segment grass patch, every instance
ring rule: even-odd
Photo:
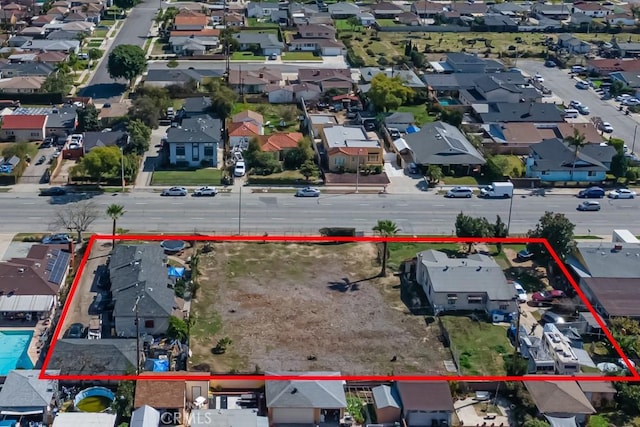
[[[231,60],[265,60],[265,56],[260,55],[256,55],[252,52],[234,52],[231,57]]]
[[[18,233],[14,235],[13,240],[15,242],[39,242],[48,234],[44,233]]]
[[[445,176],[441,181],[446,185],[472,186],[478,186],[479,184],[476,178],[471,176],[453,177],[455,176]]]
[[[248,175],[248,183],[252,185],[314,185],[318,183],[318,181],[312,179],[307,182],[304,176],[297,170],[286,170],[282,172],[264,176],[260,175]]]
[[[452,349],[459,359],[459,367],[463,375],[506,375],[503,356],[511,354],[512,346],[506,335],[506,327],[492,324],[484,321],[474,321],[467,317],[447,315],[440,317],[450,336]]]
[[[291,60],[297,60],[318,61],[322,61],[322,58],[317,56],[312,52],[287,52],[282,54],[282,58],[284,61]]]
[[[362,30],[364,28],[360,25],[355,26],[352,26],[348,19],[336,19],[335,18],[334,23],[335,26],[338,31],[353,31],[358,32]]]
[[[435,116],[429,115],[426,109],[426,105],[423,104],[419,105],[405,106],[401,106],[396,110],[399,112],[404,112],[413,113],[416,123],[419,126],[435,121]]]
[[[376,19],[376,23],[382,27],[389,26],[398,26],[403,25],[393,20],[395,19]]]
[[[416,257],[417,253],[426,250],[433,249],[445,252],[451,255],[459,252],[462,250],[460,245],[456,243],[439,243],[417,242],[391,242],[388,244],[388,248],[390,255],[388,261],[389,266],[396,270],[403,261]]]
[[[524,172],[525,168],[522,162],[518,156],[512,155],[497,155],[493,157],[495,157],[498,162],[504,161],[506,165],[505,170],[503,172],[508,175],[513,175],[517,177],[521,176]]]
[[[615,411],[617,412],[603,413],[599,413],[598,417],[602,418],[612,424],[617,426],[634,427],[640,427],[640,417],[632,417],[627,414],[623,411]],[[597,423],[595,427],[600,427]],[[592,425],[588,424],[589,427],[592,427]],[[592,416],[590,419],[594,417]]]
[[[101,47],[103,40],[101,39],[91,39],[93,40],[89,40],[86,44],[86,47],[91,48],[97,48]]]
[[[164,44],[162,41],[156,39],[153,44],[151,55],[163,55],[167,53],[168,53],[168,45]]]
[[[92,35],[97,38],[105,38],[110,30],[108,29],[96,29]]]
[[[250,28],[263,29],[277,29],[278,27],[279,26],[275,23],[271,22],[265,22],[258,18],[252,17],[254,18],[248,18],[248,27]]]
[[[286,105],[268,104],[236,103],[233,108],[231,114],[232,116],[241,112],[249,110],[257,112],[263,115],[265,123],[265,134],[270,134],[276,131],[283,132],[293,132],[299,130],[299,123],[297,119],[300,113],[299,109],[293,105]],[[279,127],[281,119],[287,123],[286,127]],[[267,121],[270,125],[266,125]]]
[[[602,237],[593,235],[577,235],[573,237],[576,240],[602,240]]]
[[[163,170],[158,170],[154,171],[152,176],[151,185],[166,186],[188,186],[211,185],[221,185],[222,170],[210,168],[204,168],[202,169]]]

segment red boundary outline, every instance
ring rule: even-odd
[[[588,300],[546,239],[540,238],[472,238],[444,237],[381,237],[375,236],[353,237],[289,236],[213,236],[191,235],[95,235],[91,236],[70,290],[48,352],[40,372],[39,379],[81,381],[163,380],[167,381],[200,380],[295,380],[334,380],[371,381],[430,381],[434,380],[449,381],[602,381],[638,381],[640,376],[607,327]],[[421,375],[365,376],[316,376],[280,375],[272,377],[261,375],[184,375],[127,375],[49,375],[46,371],[72,300],[94,244],[98,240],[146,240],[150,241],[171,240],[206,241],[279,242],[411,242],[438,243],[467,243],[471,241],[475,243],[490,243],[519,244],[536,243],[543,244],[584,304],[593,315],[605,334],[627,366],[633,376],[604,376],[586,375],[582,376],[554,375],[502,376],[434,376]]]

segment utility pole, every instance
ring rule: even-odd
[[[124,147],[120,147],[121,151],[121,179],[122,191],[124,194],[125,190],[125,186],[124,169]]]
[[[359,149],[358,152],[357,160],[356,173],[356,184],[355,193],[358,193],[359,191],[359,181],[360,161],[360,154],[362,150],[363,149]]]
[[[226,80],[229,84],[230,74],[230,62],[229,41],[230,34],[227,30],[227,19],[226,21],[227,13],[227,4],[226,0],[224,0],[223,5],[223,30],[225,34],[225,51],[226,59],[225,57],[226,67]]]
[[[510,198],[510,203],[508,216],[507,229],[507,236],[509,236],[510,226],[512,214],[513,200],[514,196],[514,192],[512,191]]]
[[[635,147],[636,137],[638,126],[637,124],[634,129],[633,139],[631,153],[633,155],[635,155]]]
[[[242,195],[242,184],[241,182],[239,194],[238,213],[238,233],[240,236],[241,232],[241,217]]]

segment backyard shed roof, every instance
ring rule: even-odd
[[[304,372],[300,373],[290,372],[282,373],[266,373],[267,379],[265,385],[266,403],[268,408],[321,408],[325,409],[340,408],[346,408],[347,404],[344,390],[343,381],[339,379],[333,380],[269,380],[268,377],[285,375],[290,376],[294,375],[304,377],[304,376],[317,377],[334,376],[339,377],[341,373],[335,372]]]
[[[430,412],[435,411],[442,411],[453,412],[454,408],[453,401],[448,383],[440,381],[397,381],[395,385],[400,397],[404,411],[413,410]]]
[[[75,412],[59,412],[54,419],[53,426],[51,427],[68,427],[72,426],[93,427],[114,427],[115,425],[117,414],[101,413]]]
[[[578,385],[576,381],[523,381],[539,411],[543,414],[594,414],[595,410]]]
[[[372,392],[375,406],[377,408],[385,408],[387,407],[400,408],[399,397],[396,390],[386,385],[383,385],[372,388]]]
[[[56,388],[54,380],[39,380],[40,370],[14,370],[9,372],[6,378],[0,394],[0,409],[5,410],[19,411],[21,409],[40,409],[45,408],[50,405]],[[47,371],[47,375],[59,375],[60,371],[55,370]]]

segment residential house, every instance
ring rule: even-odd
[[[49,32],[50,31],[61,30],[78,32],[79,33],[85,33],[89,35],[92,34],[95,28],[95,24],[92,22],[78,21],[73,22],[47,24],[43,27],[45,31]]]
[[[55,66],[57,63],[62,62],[68,60],[69,56],[66,52],[42,52],[37,54],[36,61],[41,62],[39,63],[44,63]]]
[[[62,22],[58,20],[58,15],[52,14],[48,14],[46,15],[40,15],[31,19],[30,24],[31,22],[31,26],[37,27],[41,27],[47,24]]]
[[[510,2],[506,2],[504,3],[497,3],[490,5],[489,13],[494,13],[515,18],[519,18],[524,17],[528,13],[529,9],[526,5],[518,3]]]
[[[190,427],[210,427],[212,424],[218,427],[231,427],[235,426],[250,427],[265,427],[269,425],[268,417],[263,417],[258,415],[257,411],[250,409],[232,409],[192,409],[190,418],[191,422]]]
[[[308,131],[309,135],[312,135],[314,139],[321,138],[322,134],[322,129],[326,127],[336,126],[339,124],[337,118],[335,114],[329,113],[310,113],[304,118],[303,124]]]
[[[45,38],[47,33],[45,28],[43,27],[25,27],[18,32],[18,35],[25,37],[29,37],[32,39],[41,39]]]
[[[510,16],[506,16],[501,14],[485,14],[484,17],[484,25],[487,31],[492,32],[514,32],[514,33],[518,31],[518,21]]]
[[[572,255],[567,258],[567,263],[576,277],[581,278],[615,278],[628,279],[640,277],[640,265],[636,261],[640,256],[640,244],[631,242],[600,243],[582,242],[578,242]]]
[[[444,16],[448,13],[453,16],[458,17],[468,17],[472,18],[477,17],[483,17],[488,11],[489,7],[490,6],[483,2],[453,2],[445,7]]]
[[[479,117],[482,123],[501,123],[522,122],[545,123],[555,123],[564,122],[564,113],[556,105],[549,103],[538,103],[534,102],[526,103],[511,103],[496,102],[485,104],[476,104],[472,106],[474,114]]]
[[[40,89],[46,78],[37,76],[20,76],[6,79],[0,79],[0,92],[5,93],[11,93],[15,94],[22,93],[35,93],[40,91]]]
[[[113,315],[115,332],[118,337],[135,337],[139,334],[159,335],[167,333],[169,316],[177,314],[178,302],[169,281],[166,259],[163,248],[156,244],[143,244],[139,245],[116,245],[112,252],[109,267],[109,275],[111,286],[111,296],[114,303]],[[170,132],[167,138],[171,138]]]
[[[70,259],[70,254],[66,252],[66,248],[59,245],[38,245],[33,245],[25,258],[13,258],[5,262],[0,262],[0,310],[7,316],[15,316],[23,312],[35,313],[39,319],[47,319],[57,304],[59,290],[65,285]]]
[[[640,96],[640,78],[637,73],[631,72],[611,72],[609,75],[612,81],[620,81],[625,86],[634,90],[635,97]]]
[[[289,51],[295,52],[296,51],[303,51],[316,52],[323,56],[338,56],[342,55],[347,51],[344,45],[340,40],[320,38],[311,39],[299,37],[298,35],[293,35],[288,41],[290,47]]]
[[[425,84],[413,70],[399,70],[392,68],[381,69],[378,67],[364,67],[360,69],[361,78],[366,83],[358,85],[359,90],[364,93],[367,93],[370,88],[370,81],[378,74],[383,73],[388,77],[398,77],[403,81],[405,86],[417,90],[422,90],[426,88]]]
[[[510,313],[517,310],[513,285],[507,281],[501,268],[491,257],[483,254],[472,254],[465,258],[449,258],[446,253],[434,250],[419,252],[417,258],[416,279],[424,291],[429,303],[436,313],[461,310],[470,311],[483,311],[488,314],[495,310]]]
[[[569,419],[573,418],[573,424],[564,424],[567,425],[577,425],[577,423],[584,423],[587,416],[595,413],[595,410],[585,395],[580,388],[576,381],[526,381],[525,379],[524,384],[528,391],[540,414],[547,418],[553,425],[562,421],[557,419]]]
[[[184,31],[202,30],[208,25],[209,19],[206,15],[196,12],[192,12],[182,11],[174,17],[173,30]]]
[[[31,62],[36,61],[38,57],[38,53],[29,52],[31,53],[18,53],[10,54],[8,58],[7,58],[10,63]]]
[[[267,2],[253,2],[251,1],[247,3],[246,10],[247,17],[252,18],[271,18],[272,13],[279,11],[279,5],[277,2],[273,3]]]
[[[64,23],[75,22],[86,22],[90,21],[86,13],[79,11],[74,11],[76,12],[71,12],[66,15],[63,20]]]
[[[238,148],[245,151],[248,147],[251,140],[260,136],[261,135],[259,127],[253,123],[249,122],[240,122],[238,123],[230,123],[227,128],[227,133],[229,140],[229,146],[232,150]]]
[[[194,81],[197,88],[208,79],[214,79],[223,77],[224,70],[205,70],[201,69],[197,70],[181,69],[170,69],[166,70],[162,69],[152,69],[147,72],[145,76],[144,83],[145,86],[160,87],[165,87],[176,84],[183,85],[190,84]]]
[[[403,133],[407,133],[407,128],[415,124],[415,118],[413,114],[408,112],[395,112],[387,115],[384,119],[384,124],[387,129],[394,128]]]
[[[592,47],[590,43],[585,42],[570,34],[558,34],[558,47],[566,49],[569,53],[574,54],[585,54],[591,51]]]
[[[199,55],[204,55],[217,48],[219,44],[219,40],[218,36],[198,36],[192,35],[190,36],[171,36],[169,39],[169,45],[171,46],[172,52],[178,55],[190,56]]]
[[[336,29],[332,26],[321,24],[306,24],[297,26],[297,31],[300,37],[314,39],[314,38],[331,39],[335,39]]]
[[[288,376],[295,375],[301,378],[292,380],[267,379],[265,386],[266,407],[268,408],[269,426],[276,426],[282,424],[302,424],[306,425],[313,424],[318,425],[324,422],[333,422],[338,423],[342,416],[347,405],[345,393],[342,380],[307,380],[301,379],[306,376],[312,377],[317,376],[328,377],[333,376],[340,377],[340,372],[304,372],[296,373],[292,372],[274,373],[266,373],[267,378],[276,377],[284,375]]]
[[[3,78],[8,78],[20,76],[36,76],[47,77],[54,71],[54,67],[50,64],[46,63],[30,62],[25,62],[21,63],[10,63],[0,64],[0,73]]]
[[[285,27],[289,26],[289,19],[288,10],[283,8],[278,9],[280,10],[274,11],[272,12],[270,16],[270,21],[279,25],[283,27]]]
[[[194,97],[186,98],[181,108],[178,113],[179,118],[187,118],[200,117],[201,115],[205,115],[209,113],[211,109],[212,103],[211,98],[202,96],[203,97]]]
[[[54,30],[47,34],[46,39],[49,40],[77,40],[78,38],[78,33],[73,31],[59,30]]]
[[[509,83],[503,76],[496,76],[489,74],[475,80],[475,86],[471,89],[460,88],[458,98],[463,105],[470,105],[486,103],[500,103],[515,104],[525,102],[541,102],[542,98],[542,94],[532,86],[528,85],[526,86]]]
[[[135,369],[137,362],[137,347],[135,339],[105,338],[99,340],[79,339],[65,339],[57,340],[50,359],[48,367],[52,369],[59,369],[61,375],[86,375],[90,376],[103,375],[129,375]]]
[[[321,131],[323,151],[320,153],[325,155],[323,159],[324,166],[328,168],[331,172],[350,171],[355,171],[360,167],[374,166],[383,164],[383,150],[379,140],[374,132],[367,133],[362,126],[347,126],[339,125],[337,126],[323,127]]]
[[[176,165],[186,165],[192,167],[198,167],[202,166],[211,167],[217,167],[218,163],[218,148],[222,146],[222,121],[206,115],[201,116],[189,118],[183,118],[181,122],[181,127],[170,127],[167,133],[167,143],[169,147],[169,163]]]
[[[129,144],[129,134],[121,130],[112,131],[100,131],[84,132],[84,136],[82,142],[82,148],[85,155],[95,148],[112,146],[125,147]]]
[[[616,26],[620,25],[623,26],[632,26],[636,24],[636,20],[632,12],[623,12],[621,13],[612,13],[606,16],[604,19],[609,25]]]
[[[226,14],[226,26],[229,28],[242,28],[246,26],[245,16],[241,14],[236,12],[231,12]]]
[[[571,9],[572,13],[575,12],[579,12],[593,18],[603,18],[607,16],[612,13],[612,9],[610,7],[604,6],[598,3],[579,1],[581,2],[574,2]]]
[[[57,412],[55,417],[53,419],[52,427],[90,426],[93,427],[114,427],[117,419],[117,414],[88,412]]]
[[[417,26],[421,24],[421,22],[420,18],[417,14],[410,12],[405,12],[400,14],[395,18],[399,24],[411,26]]]
[[[301,68],[298,72],[298,79],[300,83],[307,83],[316,84],[320,86],[323,92],[333,89],[346,93],[351,91],[353,87],[353,82],[350,70],[348,69],[335,69],[329,68],[323,69]]]
[[[25,415],[42,417],[41,422],[46,423],[49,417],[53,416],[52,409],[55,404],[55,399],[59,388],[57,380],[44,379],[40,379],[41,370],[12,370],[7,375],[2,388],[0,391],[0,410],[3,414],[17,416]],[[57,370],[46,371],[46,375],[55,376],[61,373]]]
[[[369,27],[375,24],[376,22],[376,18],[370,13],[366,12],[362,12],[358,17],[360,24],[361,25],[365,27]]]
[[[638,309],[637,304],[633,304],[634,299],[640,295],[638,291],[640,283],[640,279],[637,277],[632,278],[626,277],[584,277],[580,279],[580,288],[594,308],[603,318],[608,319],[616,317],[628,317],[636,320],[640,320],[640,309]]]
[[[571,6],[563,4],[540,3],[536,3],[531,6],[531,11],[534,16],[539,19],[545,18],[554,20],[559,21],[566,20],[569,16],[571,12]]]
[[[411,152],[411,157],[416,164],[429,165],[441,165],[445,166],[458,165],[466,165],[471,166],[482,165],[486,162],[484,158],[457,127],[442,122],[426,123],[418,132],[408,134],[403,137]]]
[[[273,54],[280,55],[285,47],[283,43],[278,40],[277,36],[272,33],[270,33],[259,31],[241,31],[241,32],[233,34],[233,38],[237,40],[241,51],[254,51],[262,55],[268,56]]]
[[[504,64],[494,60],[483,59],[474,54],[454,52],[448,52],[444,61],[440,62],[429,62],[436,72],[441,73],[493,73],[505,70]]]
[[[629,57],[630,58],[635,58],[640,56],[640,43],[636,42],[619,42],[616,37],[612,37],[611,43],[613,46],[613,50],[617,51],[620,57],[625,58]]]
[[[428,87],[432,94],[437,97],[446,96],[457,98],[459,91],[463,89],[471,90],[475,88],[477,80],[488,75],[483,72],[481,73],[439,73],[425,74],[422,79]],[[490,75],[494,80],[503,84],[511,84],[520,87],[530,86],[529,80],[517,71],[508,71],[510,72],[491,73]]]
[[[640,72],[640,59],[590,59],[586,61],[586,67],[588,72],[600,75],[601,76],[608,76],[614,72],[633,72],[637,73]]]
[[[587,27],[587,28],[592,24],[593,20],[593,18],[584,14],[584,13],[579,12],[575,12],[571,14],[569,21],[570,25]]]
[[[260,134],[264,134],[264,118],[261,114],[251,110],[247,110],[236,114],[236,115],[232,116],[231,121],[233,123],[252,123],[258,127]]]
[[[453,400],[449,386],[447,382],[439,381],[397,381],[394,385],[402,405],[402,416],[408,427],[412,427],[440,425],[452,425],[454,410]]]
[[[229,84],[232,89],[241,94],[264,93],[268,85],[274,85],[279,86],[281,83],[283,78],[280,70],[264,67],[257,70],[242,70],[240,65],[237,69],[231,69],[229,72]]]
[[[40,141],[44,139],[45,135],[45,128],[47,120],[47,115],[17,115],[13,114],[4,117],[2,121],[2,127],[0,130],[0,139],[6,141],[15,141],[19,142],[32,141]]]
[[[419,0],[412,3],[410,12],[417,15],[421,18],[433,18],[438,15],[442,13],[444,9],[444,5],[441,3],[432,2],[430,1]]]
[[[298,148],[299,142],[303,139],[304,135],[299,132],[291,132],[287,133],[274,133],[270,135],[259,136],[260,147],[263,152],[273,153],[277,160],[284,161],[286,154],[290,151]]]
[[[316,101],[320,99],[322,92],[320,86],[309,83],[303,83],[299,84],[287,84],[283,87],[278,84],[270,85],[265,86],[265,91],[268,95],[269,103],[275,104],[280,103],[297,103],[303,101]]]
[[[400,422],[402,414],[401,403],[397,388],[393,388],[387,385],[379,385],[371,389],[373,400],[373,405],[376,416],[377,423],[382,424],[393,424],[397,422]]]
[[[358,16],[361,11],[360,7],[353,3],[345,1],[341,1],[336,3],[330,4],[328,6],[328,11],[333,19],[346,19],[352,17]]]
[[[374,17],[378,19],[393,19],[406,11],[400,6],[394,3],[388,2],[378,2],[380,3],[371,4],[368,9],[373,13]]]
[[[65,138],[73,132],[77,125],[77,114],[76,107],[68,105],[66,105],[60,108],[52,108],[47,111],[47,119],[45,131],[47,136],[56,136]],[[16,110],[17,112],[26,113],[27,108],[23,108]],[[32,113],[38,114],[41,110],[35,109]]]
[[[79,40],[34,40],[26,42],[20,49],[27,51],[60,51],[68,53],[78,53],[80,44]]]
[[[7,47],[16,48],[18,48],[25,44],[27,41],[31,41],[35,37],[23,35],[12,35],[7,41]]]
[[[561,182],[565,181],[590,182],[603,182],[606,178],[606,174],[610,167],[612,159],[616,152],[613,146],[597,144],[588,144],[580,149],[576,155],[575,150],[567,145],[564,141],[557,138],[551,138],[530,146],[530,153],[525,162],[526,170],[526,176],[530,178],[537,178],[544,182]]]

